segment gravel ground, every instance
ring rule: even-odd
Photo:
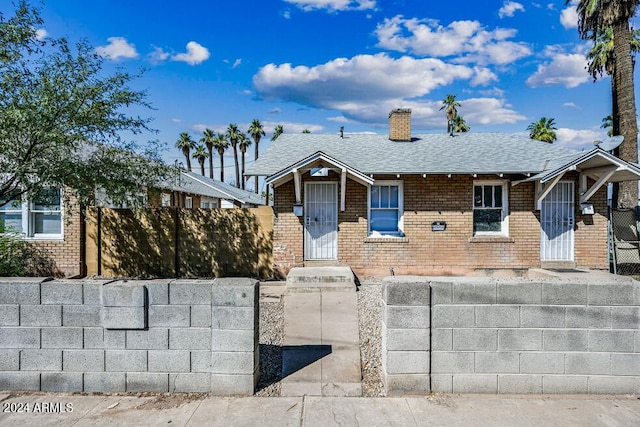
[[[256,388],[255,396],[267,397],[280,396],[281,384],[280,385],[282,365],[282,351],[284,332],[284,302],[282,298],[277,302],[260,302],[260,323],[259,325],[260,363],[259,367],[260,373],[258,384]]]
[[[377,397],[386,396],[382,380],[381,365],[381,308],[382,288],[380,282],[369,281],[363,283],[358,290],[358,309],[360,344],[362,372],[362,389],[364,397]],[[255,395],[262,397],[269,397],[280,396],[281,385],[282,351],[284,332],[284,302],[282,298],[277,302],[260,301],[260,332],[259,340],[260,348],[260,376]]]
[[[381,344],[381,313],[382,287],[379,282],[363,282],[359,288],[358,293],[358,303],[361,359],[362,371],[362,391],[364,397],[381,397],[386,395],[382,377]]]

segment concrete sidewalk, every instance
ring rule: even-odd
[[[175,394],[146,397],[105,395],[91,396],[34,393],[22,395],[0,394],[0,425],[79,426],[107,425],[236,426],[434,426],[611,426],[625,426],[640,425],[640,399],[629,396],[579,396],[551,395],[540,396],[452,395],[437,395],[407,398],[377,398],[339,397],[223,398]]]
[[[358,320],[357,297],[355,291],[337,292],[315,289],[304,292],[287,293],[284,297],[284,344],[282,358],[282,373],[281,390],[282,396],[301,396],[305,395],[326,396],[362,396]]]

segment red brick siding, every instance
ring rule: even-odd
[[[357,274],[364,277],[388,275],[391,267],[398,274],[470,274],[476,269],[526,269],[540,266],[540,233],[539,212],[534,210],[534,183],[524,183],[514,186],[509,185],[509,239],[492,240],[473,238],[473,214],[472,207],[473,177],[466,175],[448,176],[430,176],[413,175],[403,176],[404,204],[404,239],[367,239],[367,187],[347,179],[346,211],[339,212],[338,253],[338,265],[349,265]],[[303,265],[303,219],[295,217],[291,211],[295,196],[293,182],[291,181],[275,189],[274,261],[279,268],[286,271],[290,267]],[[597,215],[583,216],[577,211],[575,235],[575,258],[577,265],[594,268],[607,268],[606,239],[606,190],[601,190],[592,198]],[[435,221],[445,221],[448,228],[443,232],[431,232],[431,224]],[[377,180],[391,179],[395,181],[395,176],[376,176]],[[325,180],[338,180],[339,176],[333,173]],[[309,180],[308,174],[302,180]]]

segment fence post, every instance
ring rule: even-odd
[[[179,208],[174,206],[174,234],[175,232],[174,241],[174,265],[175,277],[178,278],[180,277],[180,267],[179,262],[180,264],[179,253],[179,230],[180,232],[179,221],[180,217],[179,212]]]

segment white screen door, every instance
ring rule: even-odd
[[[574,182],[559,182],[545,197],[542,202],[541,213],[541,261],[574,261],[574,227],[575,217],[574,186]]]
[[[337,227],[338,205],[338,196],[337,183],[305,183],[305,209],[304,213],[305,223],[305,260],[333,260],[337,259]]]

